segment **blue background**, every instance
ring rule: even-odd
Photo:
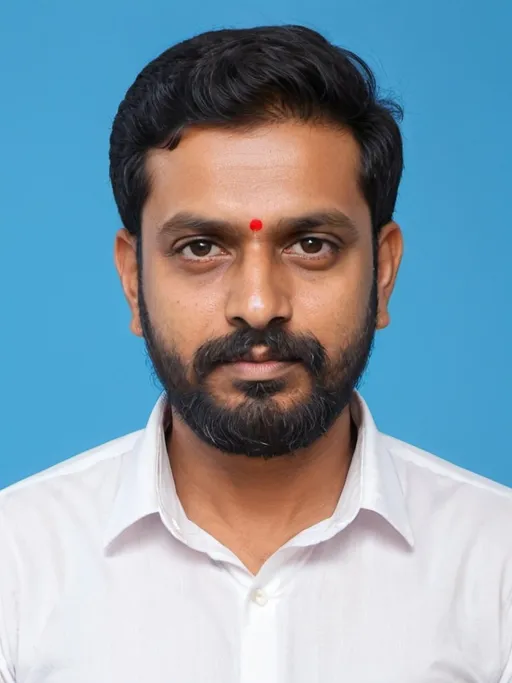
[[[396,214],[406,236],[406,253],[392,308],[392,327],[378,336],[376,351],[363,390],[381,429],[475,471],[512,486],[512,464],[509,438],[512,367],[509,357],[512,231],[510,205],[512,173],[511,1],[431,0],[427,3],[408,0],[260,0],[256,3],[153,0],[93,0],[83,1],[3,2],[0,12],[0,54],[2,76],[0,192],[2,331],[0,336],[1,408],[0,487],[96,445],[143,426],[158,392],[141,341],[130,335],[128,311],[112,263],[113,238],[119,222],[109,188],[107,159],[109,127],[121,97],[143,65],[173,43],[207,29],[277,23],[304,23],[325,33],[330,39],[361,54],[375,70],[382,84],[398,93],[407,111],[404,126],[406,170]]]

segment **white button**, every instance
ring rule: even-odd
[[[268,598],[264,591],[260,589],[255,589],[257,590],[254,590],[251,596],[251,600],[260,606],[264,606],[268,603]]]

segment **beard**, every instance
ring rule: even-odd
[[[141,325],[148,355],[174,414],[203,442],[226,453],[266,459],[295,452],[308,447],[326,433],[349,403],[364,373],[372,351],[376,327],[377,305],[377,279],[375,275],[370,298],[359,328],[352,332],[349,342],[331,360],[320,342],[312,334],[295,334],[288,331],[280,324],[270,324],[263,330],[249,327],[239,328],[229,335],[207,341],[196,352],[191,363],[186,363],[174,347],[163,340],[151,323],[143,294],[141,271],[139,267],[139,305]],[[278,398],[287,388],[287,377],[269,380],[233,380],[233,385],[244,399],[235,406],[222,405],[208,388],[207,380],[213,371],[224,364],[240,360],[256,346],[265,346],[274,360],[300,363],[309,375],[310,387],[307,395],[284,408]]]

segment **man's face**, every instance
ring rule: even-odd
[[[376,327],[387,325],[387,304],[400,258],[400,238],[397,226],[387,226],[376,252],[373,248],[370,212],[358,185],[359,149],[351,135],[329,127],[291,122],[257,128],[250,132],[215,128],[188,130],[175,150],[151,150],[146,165],[151,190],[142,215],[141,269],[137,269],[133,240],[118,235],[116,260],[133,313],[132,330],[144,336],[152,362],[176,414],[206,443],[227,452],[268,458],[306,448],[326,432],[346,406],[368,359]],[[378,277],[373,266],[379,261]]]

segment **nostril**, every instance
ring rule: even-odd
[[[243,317],[239,316],[234,316],[236,317],[231,318],[231,324],[232,324],[238,327],[244,328],[246,329],[250,327],[248,323]]]
[[[277,326],[281,326],[288,322],[287,318],[283,316],[279,316],[272,318],[272,319],[269,324]]]

